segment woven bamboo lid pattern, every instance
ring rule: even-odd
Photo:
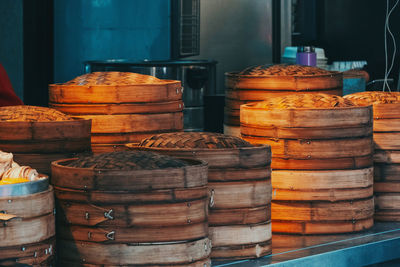
[[[68,167],[101,169],[112,170],[150,170],[170,168],[177,168],[189,165],[184,161],[167,156],[145,151],[123,151],[121,152],[114,152],[95,155],[87,155],[79,157],[77,160],[71,162],[67,165]]]
[[[265,64],[267,65],[255,66],[249,67],[238,73],[238,75],[259,76],[309,76],[328,75],[336,72],[329,71],[315,67],[310,66],[294,65],[281,64],[275,65]]]
[[[319,93],[321,94],[297,94],[289,95],[281,97],[275,97],[265,101],[249,104],[245,105],[254,108],[258,108],[270,110],[271,109],[297,109],[302,108],[323,109],[338,108],[347,107],[351,107],[356,106],[349,99],[345,99],[339,96],[325,94]]]
[[[177,133],[170,133],[155,135],[142,141],[139,146],[144,147],[172,148],[202,148],[215,149],[230,148],[251,147],[251,144],[237,137],[220,134],[216,133],[198,132],[181,132]]]
[[[43,107],[32,106],[22,105],[17,106],[12,106],[0,107],[0,121],[13,121],[36,122],[41,122],[60,121],[64,121],[73,120],[71,117],[65,114],[54,109]]]
[[[163,83],[163,81],[153,76],[134,73],[128,72],[94,72],[79,76],[70,81],[63,84],[66,85],[83,85],[87,86],[96,85],[107,85],[111,86],[120,85],[124,85],[147,84],[158,84]]]
[[[372,91],[368,91],[366,92],[361,92],[348,95],[347,94],[344,98],[350,100],[357,105],[362,105],[381,104],[385,104],[400,103],[400,93],[398,92],[392,92]]]

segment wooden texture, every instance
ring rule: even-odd
[[[302,159],[284,158],[274,157],[271,166],[272,169],[293,170],[314,170],[351,169],[355,169],[366,168],[372,166],[373,162],[373,155],[366,155],[368,156],[355,157],[333,158],[328,160],[324,159],[312,159],[314,158]]]
[[[91,121],[84,119],[77,119],[75,120],[67,121],[33,122],[28,122],[10,121],[0,122],[0,149],[8,152],[17,153],[38,153],[42,154],[49,153],[59,153],[78,152],[85,151],[90,149],[90,139]]]
[[[256,224],[268,221],[270,221],[271,217],[271,205],[269,204],[258,207],[252,208],[244,208],[222,209],[210,209],[209,214],[209,224],[214,226],[233,225],[243,225]]]
[[[233,136],[240,137],[241,135],[240,130],[240,126],[228,125],[225,123],[224,123],[223,127],[224,131],[223,129],[224,134]]]
[[[134,154],[139,158],[138,166],[145,165],[149,168],[158,167],[153,170],[113,170],[90,168],[78,168],[61,166],[72,159],[53,162],[53,183],[57,184],[56,195],[58,201],[57,226],[58,247],[60,251],[59,258],[60,262],[68,262],[110,266],[139,265],[180,265],[198,262],[207,263],[211,249],[208,234],[208,213],[209,195],[207,187],[207,165],[201,161],[186,159],[187,166],[160,169],[157,164],[163,163],[161,156],[145,158],[142,152]],[[114,157],[102,158],[101,165],[114,169],[124,163],[123,167],[129,166],[115,155]],[[91,158],[82,160],[85,164]]]
[[[52,184],[58,187],[85,190],[116,191],[121,190],[146,190],[163,189],[186,188],[202,186],[207,185],[207,164],[193,160],[187,160],[192,164],[181,168],[172,168],[156,170],[135,170],[131,171],[109,170],[98,170],[87,168],[77,168],[64,166],[75,159],[66,159],[58,161],[52,163]]]
[[[271,200],[271,195],[272,189],[270,180],[261,180],[257,181],[251,181],[229,182],[215,183],[217,182],[210,182],[208,186],[212,193],[213,197],[213,202],[210,204],[213,209],[224,209],[237,208],[256,207],[269,204]]]
[[[152,76],[119,72],[99,72],[84,75],[64,84],[54,84],[49,86],[49,96],[50,106],[71,115],[81,118],[92,120],[92,132],[93,136],[92,143],[92,148],[95,153],[111,152],[115,150],[113,144],[119,151],[121,144],[139,141],[143,138],[156,133],[183,131],[183,106],[182,97],[183,89],[180,81],[160,80]]]
[[[48,190],[39,193],[21,196],[6,196],[0,197],[0,211],[9,217],[0,216],[0,252],[0,266],[15,266],[16,263],[23,263],[35,266],[49,266],[53,260],[55,240],[54,241],[55,231],[54,200],[53,189],[51,186]]]
[[[342,138],[346,138],[368,136],[372,135],[372,124],[368,125],[359,125],[347,127],[334,128],[334,127],[315,128],[297,127],[282,127],[282,128],[275,126],[261,127],[253,125],[247,125],[242,123],[240,127],[241,133],[246,136],[254,136],[275,138],[294,139],[325,139]]]
[[[383,119],[380,119],[374,118],[374,132],[400,132],[400,118]],[[399,117],[400,117],[400,115],[398,115]]]
[[[109,144],[120,145],[124,145],[128,143],[140,143],[140,141],[144,139],[152,136],[155,134],[175,132],[179,132],[181,130],[174,130],[170,129],[172,130],[161,131],[151,132],[142,132],[120,133],[93,133],[91,137],[92,145],[95,144],[95,145],[100,144],[98,145],[104,144],[102,145]]]
[[[266,100],[274,97],[295,94],[314,94],[323,93],[333,95],[342,95],[343,78],[341,73],[327,71],[312,67],[293,65],[275,65],[271,66],[261,66],[251,67],[241,72],[231,72],[225,74],[225,95],[226,99],[225,104],[225,113],[224,124],[235,126],[240,126],[240,117],[243,116],[239,114],[240,105],[256,101]]]
[[[151,132],[164,131],[169,130],[174,131],[183,129],[183,112],[177,112],[173,113],[145,114],[128,114],[106,115],[82,115],[76,116],[85,119],[92,119],[92,133],[101,133],[106,134],[118,133]]]
[[[102,191],[80,190],[56,187],[55,188],[55,194],[57,199],[61,201],[67,201],[89,203],[102,206],[104,205],[117,204],[146,203],[172,203],[186,201],[190,201],[202,199],[208,196],[208,188],[205,186],[202,187],[186,188],[178,188],[162,190],[141,191],[137,192],[125,191]]]
[[[52,266],[55,253],[56,246],[55,237],[51,238],[38,243],[28,244],[24,244],[23,246],[9,247],[2,247],[0,257],[0,266],[16,266],[16,264],[27,264],[34,267],[39,266]]]
[[[400,221],[400,210],[399,206],[400,202],[400,154],[400,148],[399,144],[400,138],[400,115],[398,111],[400,107],[400,103],[373,103],[374,121],[374,143],[376,151],[374,157],[375,161],[374,168],[374,176],[375,214],[374,219],[380,221]],[[398,93],[379,93],[390,102],[399,97]]]
[[[105,153],[123,151],[127,151],[128,149],[122,144],[118,144],[118,143],[116,144],[92,144],[91,147],[93,153],[96,154]]]
[[[98,226],[99,228],[116,227],[115,231],[118,233],[119,230],[124,231],[122,228],[143,228],[177,226],[184,226],[206,222],[207,218],[207,198],[197,200],[172,203],[142,204],[137,203],[133,204],[120,204],[104,205],[98,206],[91,203],[76,203],[63,200],[59,200],[59,206],[60,214],[56,215],[67,224],[83,226]],[[108,212],[112,213],[112,219],[103,215]],[[155,242],[158,240],[148,241],[149,242]],[[143,241],[131,241],[134,242],[145,242]],[[157,232],[152,233],[157,236]],[[169,238],[177,238],[172,236]],[[152,238],[150,235],[148,238]]]
[[[291,203],[287,201],[274,201],[272,204],[272,220],[299,221],[347,221],[363,219],[367,219],[373,215],[374,207],[374,202],[372,196],[370,198],[364,199],[342,201],[330,203],[331,202],[301,202]]]
[[[110,104],[67,104],[49,103],[49,106],[67,114],[74,115],[112,115],[119,114],[142,113],[160,113],[177,112],[183,110],[183,103],[180,99],[175,101],[165,102],[132,103]]]
[[[6,226],[2,225],[0,229],[1,246],[8,247],[40,242],[50,238],[55,235],[55,220],[54,216],[52,213],[44,215],[34,218],[23,218],[22,220],[16,219],[11,220],[6,222]]]
[[[264,145],[256,146],[251,146],[238,138],[210,133],[181,133],[177,135],[158,135],[142,141],[139,147],[135,145],[126,145],[132,149],[148,150],[176,157],[192,158],[208,162],[209,167],[208,186],[210,193],[209,235],[214,247],[222,247],[217,257],[234,259],[243,258],[252,258],[270,253],[270,246],[263,244],[271,239],[270,219],[271,187],[270,173],[271,152],[269,146]]]
[[[378,120],[381,119],[400,119],[399,112],[398,114],[398,110],[400,107],[400,103],[386,103],[384,104],[374,104],[373,107],[374,115],[374,119]]]
[[[350,102],[337,97],[332,97],[321,95],[287,96],[286,97],[255,104],[248,104],[241,106],[241,133],[243,139],[253,144],[267,144],[271,146],[272,154],[271,173],[272,187],[272,231],[277,232],[303,234],[326,234],[359,231],[372,226],[374,206],[373,201],[373,164],[372,113],[371,106],[357,107]]]
[[[339,128],[359,126],[368,125],[372,125],[372,106],[356,107],[348,107],[325,109],[316,108],[284,109],[272,109],[258,108],[252,107],[256,104],[252,103],[241,106],[240,117],[241,115],[241,123],[248,125],[253,125],[257,127],[266,127],[270,126],[286,128],[306,128],[311,127],[322,128],[326,127],[331,128]]]
[[[69,226],[58,224],[57,229],[57,236],[62,239],[69,240],[73,240],[76,242],[84,241],[98,243],[105,243],[110,244],[114,243],[118,244],[158,242],[174,242],[185,240],[194,240],[208,236],[208,231],[207,222],[199,223],[166,227],[164,226],[155,228],[143,227],[132,227],[128,228],[112,226],[98,227],[94,228],[77,225]],[[113,232],[113,239],[111,240],[106,236]]]
[[[375,197],[375,212],[374,219],[380,221],[400,221],[400,181],[394,181],[392,182],[378,183],[374,185]]]
[[[375,184],[378,182],[400,181],[400,164],[393,163],[391,164],[379,163],[375,163],[374,166],[374,178]]]
[[[206,161],[208,162],[210,168],[215,172],[219,171],[220,168],[222,173],[227,169],[238,169],[242,170],[242,168],[248,169],[253,168],[264,167],[267,169],[271,161],[271,150],[269,146],[265,145],[252,146],[248,147],[212,149],[200,148],[183,148],[145,147],[139,147],[134,144],[128,144],[127,147],[134,149],[146,150],[176,157],[189,158]],[[245,180],[254,178],[250,176],[242,179]]]
[[[391,209],[389,210],[379,209],[375,211],[374,218],[377,221],[394,221],[399,222],[400,220],[400,209]]]
[[[228,105],[233,109],[239,109],[239,108],[235,101],[245,101],[246,103],[241,104],[245,104],[256,101],[261,101],[266,100],[273,97],[283,96],[291,94],[312,94],[323,93],[331,95],[342,95],[342,87],[331,88],[314,90],[292,90],[284,89],[280,90],[266,89],[262,89],[240,88],[242,89],[234,88],[226,88],[225,94],[227,101],[233,101]]]
[[[329,139],[326,140],[322,139],[315,139],[311,140],[307,139],[296,140],[290,139],[277,139],[258,137],[242,136],[242,138],[247,141],[254,144],[267,144],[271,146],[273,157],[297,159],[320,159],[343,158],[349,158],[372,155],[373,153],[372,136],[367,137],[355,138]]]
[[[141,265],[168,265],[189,264],[200,260],[207,259],[211,251],[211,242],[207,237],[202,239],[188,242],[170,243],[162,244],[158,243],[138,244],[108,244],[89,242],[75,242],[67,240],[61,240],[58,244],[58,253],[60,260],[79,262],[83,260],[87,264],[112,265],[130,265],[134,264]]]
[[[49,86],[49,101],[52,103],[69,103],[73,104],[80,103],[84,104],[93,103],[133,103],[156,102],[167,102],[182,99],[182,90],[180,81],[171,81],[163,80],[164,82],[160,84],[148,84],[126,85],[92,85],[88,86],[82,85],[70,85],[54,84]]]
[[[293,233],[302,234],[317,234],[340,233],[364,230],[373,226],[374,202],[372,197],[371,197],[366,199],[342,201],[332,203],[328,202],[299,202],[275,201],[272,204],[272,218],[273,232]]]
[[[337,72],[333,73],[305,76],[295,76],[287,75],[283,76],[263,75],[259,76],[253,75],[243,75],[239,73],[232,72],[225,74],[225,88],[246,89],[259,89],[282,90],[286,90],[290,89],[293,91],[320,90],[339,87],[342,87],[343,79],[342,74]]]
[[[300,221],[282,221],[272,220],[272,232],[275,233],[302,234],[337,234],[353,232],[357,232],[361,231],[366,230],[372,227],[374,223],[374,219],[372,217],[370,218],[357,220],[343,221],[320,222]]]
[[[22,166],[29,166],[35,169],[40,173],[51,175],[51,163],[54,161],[60,160],[62,159],[74,157],[75,153],[53,153],[39,154],[17,153],[13,153],[13,157],[15,162],[16,162]]]
[[[231,246],[227,246],[213,247],[211,255],[212,259],[217,261],[220,260],[230,260],[249,259],[262,257],[271,254],[272,250],[271,241],[268,241],[263,243],[243,245]]]
[[[329,170],[319,171],[311,170],[307,171],[303,170],[274,170],[272,173],[273,200],[302,201],[327,201],[350,200],[355,198],[366,198],[372,196],[373,174],[373,167],[364,169],[346,170]]]
[[[58,262],[58,266],[79,267],[130,267],[134,266],[130,264],[126,265],[109,265],[97,264],[85,263],[81,261],[75,261],[77,262],[63,260],[59,260]],[[208,258],[194,262],[182,264],[171,264],[167,265],[167,266],[172,267],[211,267],[211,260]],[[165,265],[160,264],[148,265],[146,263],[146,267],[158,267],[165,266]]]
[[[269,179],[271,175],[271,169],[267,164],[266,166],[247,168],[215,168],[209,167],[208,178],[208,182],[223,182],[229,181],[252,180],[258,180]]]
[[[5,212],[7,214],[13,214],[21,218],[32,218],[51,213],[53,213],[54,207],[54,202],[53,189],[52,186],[49,190],[39,193],[21,196],[0,196],[0,210]]]
[[[272,238],[271,231],[271,223],[269,222],[253,225],[238,225],[220,226],[214,227],[210,226],[209,231],[210,237],[213,241],[213,247],[226,246],[231,246],[248,244],[252,244],[263,243],[268,241]]]
[[[374,132],[373,137],[374,141],[375,149],[380,150],[400,150],[400,132]]]

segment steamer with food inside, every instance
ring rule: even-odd
[[[240,136],[240,105],[258,101],[267,100],[272,97],[283,96],[293,94],[309,94],[324,93],[334,95],[342,95],[343,79],[341,73],[329,71],[315,67],[295,65],[280,64],[278,65],[265,65],[250,67],[240,72],[230,72],[225,74],[225,108],[224,131],[225,134]]]
[[[193,160],[182,160],[147,152],[120,151],[52,162],[52,182],[54,186],[58,205],[57,220],[57,242],[59,250],[58,258],[60,266],[76,266],[83,264],[94,266],[129,266],[133,265],[162,266],[210,266],[209,256],[211,251],[211,245],[208,236],[208,211],[207,166],[204,162]]]
[[[306,234],[327,234],[360,231],[372,227],[374,207],[373,194],[373,177],[372,158],[373,154],[372,131],[372,106],[358,107],[350,101],[337,96],[322,94],[299,94],[273,98],[266,101],[248,104],[241,106],[241,133],[244,140],[254,144],[267,144],[271,146],[272,154],[271,173],[273,190],[272,205],[272,231],[277,232]]]
[[[38,174],[37,171],[27,166],[20,166],[14,162],[11,153],[0,152],[0,246],[0,266],[14,266],[17,264],[27,264],[31,266],[52,266],[54,260],[55,250],[55,231],[54,198],[53,189],[49,184],[49,180],[47,176]]]

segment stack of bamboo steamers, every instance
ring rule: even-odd
[[[1,176],[0,191],[0,266],[14,266],[18,264],[27,264],[31,266],[53,266],[56,249],[55,230],[54,195],[53,187],[49,185],[49,180],[47,176],[40,174],[35,178],[36,172],[49,174],[51,161],[68,157],[75,153],[90,150],[90,120],[72,118],[60,112],[49,108],[30,106],[0,107],[0,148],[1,152],[0,167]],[[7,177],[9,180],[10,184],[4,183]]]
[[[363,92],[350,95],[344,97],[359,105],[373,105],[373,136],[375,148],[374,159],[374,186],[375,204],[376,208],[375,213],[375,219],[382,221],[400,221],[400,142],[400,117],[399,113],[400,105],[400,93],[396,92]]]
[[[231,87],[238,83],[240,88],[242,80],[251,81],[258,88],[270,87],[270,83],[277,88],[274,96],[271,91],[266,101],[245,104],[240,107],[240,129],[242,138],[253,144],[267,144],[271,146],[272,154],[272,184],[273,188],[272,205],[272,232],[303,234],[327,234],[352,232],[370,228],[373,224],[374,203],[373,196],[373,175],[372,160],[373,154],[372,131],[372,106],[359,106],[334,94],[341,94],[342,80],[341,74],[307,66],[289,65],[251,67],[236,75],[237,80],[231,80]],[[242,95],[248,92],[244,89],[239,89]]]
[[[372,157],[373,153],[372,132],[372,106],[357,107],[350,101],[340,97],[323,94],[303,94],[272,98],[270,100],[241,106],[241,127],[242,137],[251,143],[258,144],[262,143],[271,145],[272,153],[272,181],[273,191],[272,214],[272,231],[277,232],[304,234],[322,234],[343,233],[363,230],[369,228],[373,225],[373,213],[374,209],[373,194],[373,178]]]
[[[134,265],[157,266],[210,266],[211,243],[208,237],[208,216],[207,163],[195,160],[181,160],[149,152],[133,151],[122,151],[80,157],[76,159],[67,159],[53,162],[52,171],[52,179],[57,200],[57,233],[58,257],[60,266],[129,266]]]
[[[343,79],[342,74],[337,72],[332,72],[313,67],[294,65],[282,65],[266,65],[247,68],[240,72],[230,72],[225,74],[225,106],[224,133],[229,135],[240,136],[240,105],[258,101],[266,100],[272,97],[288,95],[289,94],[309,94],[322,93],[334,95],[342,95]]]
[[[213,245],[211,255],[212,259],[239,259],[260,257],[271,253],[271,226],[270,215],[271,195],[270,162],[271,157],[269,146],[264,145],[254,146],[236,137],[213,133],[186,133],[162,134],[143,140],[138,147],[130,146],[132,148],[151,151],[172,156],[198,159],[208,162],[209,169],[208,176],[208,188],[210,192],[209,235]]]
[[[124,149],[124,144],[130,142],[138,142],[144,138],[160,132],[183,131],[183,114],[182,89],[180,81],[166,80],[161,80],[151,76],[125,72],[96,72],[83,75],[63,84],[54,84],[49,86],[49,106],[67,114],[80,118],[92,120],[92,149],[94,153],[109,152]]]
[[[23,222],[9,219],[5,213],[0,218],[4,232],[13,230],[8,226],[26,224],[31,233],[26,239],[20,234],[0,245],[0,262],[8,264],[18,262],[44,266],[50,266],[56,250],[60,266],[211,266],[211,260],[230,260],[262,257],[271,253],[271,232],[294,234],[330,234],[355,232],[370,228],[374,218],[380,220],[400,220],[400,181],[398,174],[400,167],[400,118],[396,112],[400,107],[399,93],[369,92],[340,97],[342,86],[341,74],[311,67],[292,65],[250,67],[241,72],[227,74],[225,130],[239,135],[243,138],[213,133],[182,132],[182,94],[180,81],[167,81],[139,74],[112,72],[86,74],[64,84],[50,85],[50,105],[60,111],[26,106],[0,109],[0,149],[14,153],[26,165],[35,164],[47,174],[51,165],[50,185],[39,193],[13,197],[0,195],[0,210],[17,214]],[[48,224],[47,231],[36,231],[30,221],[39,219]],[[53,187],[56,198],[56,249],[54,236]],[[84,153],[91,147],[95,153]]]

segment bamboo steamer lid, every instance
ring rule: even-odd
[[[336,88],[340,93],[343,81],[342,74],[338,72],[334,72],[310,66],[294,65],[283,64],[273,65],[265,64],[267,65],[255,66],[249,67],[240,72],[230,72],[225,74],[226,78],[225,83],[226,88],[241,89],[259,89],[282,90],[286,90],[299,91],[303,90],[307,91],[312,90],[321,90],[331,88]]]
[[[182,187],[186,188],[199,186],[203,186],[207,184],[207,163],[196,161],[186,161],[180,160],[150,152],[140,151],[122,151],[85,156],[80,158],[60,160],[52,163],[52,183],[56,186],[66,188],[91,190],[89,189],[103,190],[107,191],[112,190],[122,190],[166,189],[173,188]],[[73,177],[79,177],[75,180]]]
[[[268,100],[260,102],[242,105],[240,113],[241,117],[241,131],[253,136],[268,136],[272,138],[302,138],[307,139],[320,138],[325,139],[334,137],[357,136],[370,135],[372,122],[371,116],[372,111],[370,106],[358,107],[349,100],[336,96],[324,94],[298,94],[272,98]],[[356,133],[352,127],[355,127]]]
[[[176,133],[169,133],[159,134],[142,140],[137,148],[157,152],[165,153],[171,155],[183,157],[189,157],[200,159],[208,162],[210,168],[226,168],[231,167],[235,168],[242,167],[246,168],[260,166],[268,166],[270,163],[270,150],[268,146],[254,146],[240,138],[223,134],[203,132],[178,132]],[[136,147],[136,144],[128,144],[127,147]]]
[[[86,103],[115,103],[133,103],[156,102],[164,102],[168,101],[181,100],[182,96],[181,81],[165,80],[161,80],[152,76],[126,72],[94,72],[83,75],[63,84],[51,84],[49,87],[49,101],[52,103],[68,103],[73,104]]]

